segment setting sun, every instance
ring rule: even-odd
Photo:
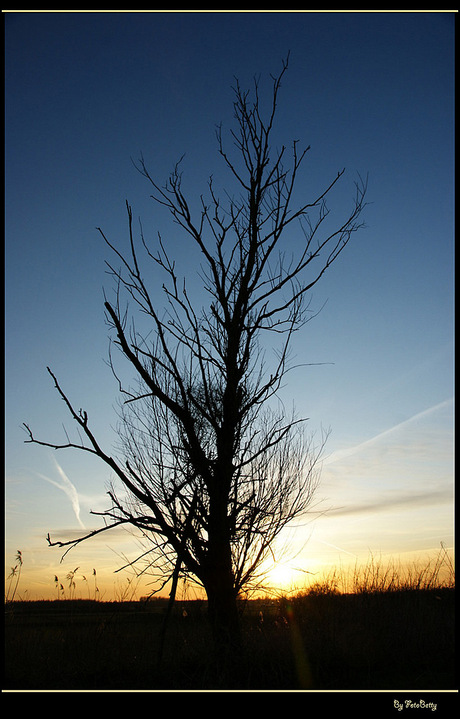
[[[295,585],[296,576],[297,572],[287,564],[283,563],[274,563],[271,569],[269,569],[267,576],[267,583],[271,589],[285,590],[291,588]]]

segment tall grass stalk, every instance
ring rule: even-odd
[[[22,554],[21,550],[17,550],[16,558],[16,565],[11,568],[11,572],[7,579],[9,580],[8,588],[7,593],[5,598],[5,602],[12,602],[16,594],[18,588],[23,562]],[[13,591],[10,597],[10,593],[13,586]]]
[[[75,575],[79,567],[78,567],[71,571],[69,572],[66,577],[69,583],[69,587],[70,599],[72,599],[72,590],[75,596],[76,585],[75,580]]]
[[[99,589],[97,585],[97,573],[95,568],[93,568],[92,573],[92,574],[94,578],[94,600],[97,601],[99,597]]]

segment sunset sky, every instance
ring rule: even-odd
[[[305,573],[377,556],[413,559],[453,546],[454,25],[454,12],[318,12],[270,11],[50,12],[5,13],[6,390],[5,559],[7,576],[19,549],[24,557],[19,594],[31,599],[56,597],[55,575],[67,586],[66,575],[77,567],[77,596],[91,596],[94,568],[104,599],[126,596],[128,572],[113,573],[141,550],[139,541],[123,530],[79,545],[60,563],[62,550],[47,548],[47,532],[58,540],[99,525],[90,512],[108,508],[106,492],[111,477],[105,466],[78,452],[52,450],[25,443],[24,421],[41,440],[61,442],[73,424],[45,368],[49,365],[74,405],[86,409],[94,432],[109,453],[115,442],[117,384],[108,367],[108,334],[103,311],[103,291],[112,287],[104,262],[109,257],[96,226],[117,246],[127,246],[126,199],[141,219],[146,237],[155,244],[158,229],[192,285],[199,262],[185,238],[150,198],[150,188],[132,164],[142,154],[152,175],[162,184],[184,152],[184,188],[190,199],[205,193],[211,173],[225,186],[228,177],[216,149],[215,126],[232,129],[234,77],[248,89],[259,74],[263,93],[270,92],[270,80],[290,51],[289,69],[282,86],[275,137],[278,143],[311,145],[297,188],[300,197],[312,198],[345,167],[346,172],[329,204],[338,223],[352,203],[357,173],[370,176],[364,229],[357,235],[312,294],[312,307],[321,311],[294,340],[296,362],[309,365],[289,373],[282,400],[295,403],[299,415],[309,417],[308,428],[317,435],[330,428],[315,513],[301,519],[282,539],[291,541],[293,582]],[[287,238],[294,248],[303,235]],[[135,590],[145,594],[146,578]]]

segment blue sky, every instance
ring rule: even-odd
[[[74,403],[86,409],[96,433],[108,448],[114,441],[116,384],[106,364],[108,341],[103,310],[103,288],[111,290],[104,263],[109,257],[96,226],[121,248],[127,242],[125,200],[129,201],[152,243],[159,228],[191,283],[196,259],[186,240],[152,202],[148,185],[131,164],[142,153],[153,176],[162,182],[184,152],[184,185],[190,198],[205,192],[210,173],[224,186],[228,178],[216,150],[215,124],[231,129],[234,76],[247,88],[260,73],[262,88],[269,89],[269,75],[279,73],[282,59],[290,52],[290,66],[282,87],[275,141],[289,145],[294,138],[311,147],[297,188],[300,197],[312,197],[343,168],[347,171],[329,205],[337,223],[351,205],[357,173],[370,175],[365,225],[312,295],[312,306],[323,311],[297,336],[294,347],[298,363],[324,363],[294,371],[282,395],[309,419],[312,432],[331,427],[319,496],[331,512],[297,531],[295,542],[309,540],[303,555],[305,566],[375,552],[402,554],[453,546],[452,453],[453,380],[454,124],[454,13],[216,12],[5,13],[6,320],[6,566],[11,566],[16,549],[22,549],[32,597],[54,592],[53,575],[77,566],[96,567],[112,586],[120,552],[132,556],[134,539],[125,535],[83,545],[59,566],[60,551],[48,549],[43,537],[94,525],[89,509],[102,509],[109,474],[87,457],[24,444],[23,421],[45,440],[60,440],[71,423],[45,369],[49,365]],[[285,241],[294,245],[299,239],[291,234]]]

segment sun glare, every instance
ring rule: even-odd
[[[294,572],[289,565],[281,563],[275,563],[269,571],[267,576],[268,584],[275,589],[289,589],[294,583]]]

